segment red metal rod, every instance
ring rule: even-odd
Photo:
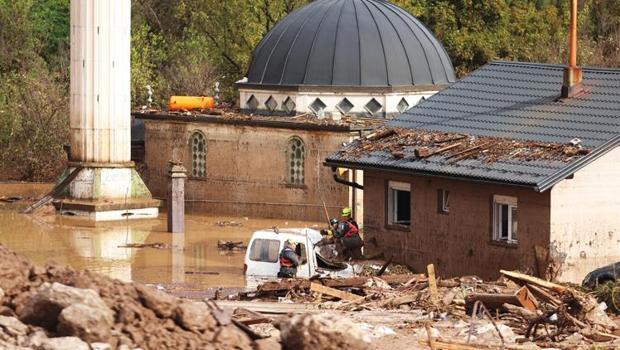
[[[577,67],[577,28],[578,14],[577,16],[578,10],[578,0],[571,0],[570,28],[569,39],[569,67]]]

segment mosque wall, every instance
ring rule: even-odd
[[[349,204],[350,188],[335,182],[330,169],[322,165],[324,159],[353,136],[348,132],[297,130],[199,122],[194,123],[163,120],[145,120],[145,177],[148,186],[156,198],[165,198],[167,190],[169,160],[181,161],[187,169],[189,175],[185,191],[188,211],[194,210],[208,214],[273,218],[282,218],[293,220],[325,221],[324,200],[332,217],[336,217],[340,208]],[[287,149],[293,136],[304,141],[303,184],[292,184],[288,183]],[[201,133],[206,141],[206,170],[203,176],[193,174],[192,135],[197,132]]]

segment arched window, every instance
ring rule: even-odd
[[[287,182],[292,185],[304,185],[304,168],[305,156],[306,152],[304,143],[302,139],[296,136],[290,138],[287,145],[286,155],[287,161]]]
[[[202,132],[198,131],[194,131],[190,138],[190,146],[192,165],[192,169],[191,174],[195,177],[206,177],[206,152],[207,148],[206,142],[206,138]]]

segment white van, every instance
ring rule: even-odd
[[[246,278],[246,287],[253,290],[259,282],[276,279],[280,269],[279,256],[284,246],[285,241],[290,239],[298,244],[297,251],[304,263],[297,268],[297,278],[308,278],[318,274],[323,276],[342,277],[350,277],[354,275],[353,269],[349,264],[332,262],[323,257],[316,245],[322,238],[320,232],[309,228],[302,228],[298,229],[279,229],[263,230],[254,232],[248,245],[245,258],[244,267]]]

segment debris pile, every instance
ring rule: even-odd
[[[528,348],[590,346],[597,344],[607,347],[620,346],[620,325],[611,319],[604,311],[604,304],[600,304],[593,295],[517,272],[501,271],[503,278],[495,282],[485,282],[475,277],[466,277],[443,280],[435,278],[431,269],[427,275],[392,275],[380,277],[359,277],[343,279],[318,278],[311,280],[300,280],[294,279],[262,283],[253,299],[288,301],[295,303],[315,303],[319,308],[353,312],[379,311],[392,312],[389,310],[412,312],[419,312],[421,316],[418,323],[407,325],[414,331],[424,333],[423,343],[466,345],[481,348],[493,348],[524,345]],[[490,339],[477,337],[480,333],[490,333]],[[434,331],[425,329],[428,324],[433,326]],[[439,335],[438,328],[444,327]],[[482,340],[484,344],[475,343]]]
[[[351,146],[341,151],[341,155],[351,160],[375,151],[387,152],[397,159],[409,158],[426,159],[435,156],[442,156],[449,162],[456,162],[467,159],[474,158],[481,158],[487,163],[491,163],[501,160],[515,159],[528,161],[539,160],[569,162],[577,157],[589,154],[590,150],[581,146],[579,140],[572,140],[566,144],[527,141],[504,138],[475,136],[456,133],[446,133],[412,129],[392,128],[380,128],[373,133],[362,139],[358,140]]]
[[[219,250],[230,251],[240,251],[244,250],[248,247],[242,243],[244,242],[240,242],[228,241],[220,240],[217,242],[217,246]]]
[[[233,319],[231,310],[223,309],[214,303],[183,300],[138,284],[121,282],[87,271],[79,271],[53,264],[42,267],[33,265],[25,259],[0,245],[0,349],[70,349],[74,350],[105,349],[248,349],[279,350],[284,348],[294,348],[286,340],[272,339],[263,339],[244,324]],[[292,329],[287,320],[282,320],[279,325],[283,329]],[[353,343],[349,335],[344,335],[340,341],[344,344]],[[318,320],[309,323],[313,327]]]

